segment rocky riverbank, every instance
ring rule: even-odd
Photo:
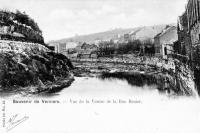
[[[10,41],[1,41],[0,62],[1,62],[0,67],[0,92],[6,92],[19,91],[19,92],[35,94],[43,92],[44,93],[53,93],[62,89],[70,85],[74,79],[71,71],[73,68],[71,61],[66,57],[64,55],[55,53],[50,51],[44,46],[39,44],[22,42]]]
[[[146,84],[153,84],[157,85],[158,90],[162,92],[165,92],[171,95],[180,95],[197,96],[197,93],[194,82],[193,74],[190,69],[179,62],[172,59],[167,60],[169,61],[159,59],[159,58],[138,57],[133,59],[128,60],[128,58],[126,58],[126,60],[119,59],[117,60],[113,60],[108,58],[95,60],[88,59],[80,60],[74,60],[73,63],[76,67],[75,72],[74,70],[74,75],[80,77],[89,76],[93,77],[97,75],[103,78],[119,78],[126,79],[131,85],[142,86]]]

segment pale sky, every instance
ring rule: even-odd
[[[63,38],[71,37],[77,34],[80,35],[98,32],[104,31],[117,28],[132,28],[140,26],[147,26],[160,24],[177,23],[177,17],[181,15],[185,9],[185,6],[188,0],[0,0],[0,9],[7,9],[13,11],[17,10],[24,11],[29,15],[36,21],[43,32],[44,37],[46,42],[50,40],[62,39]]]

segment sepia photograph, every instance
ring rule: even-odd
[[[199,97],[200,93],[200,0],[0,0],[0,132],[3,133],[200,133],[200,101]]]

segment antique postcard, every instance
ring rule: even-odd
[[[200,0],[0,0],[0,133],[200,133],[200,101],[199,97],[200,91]]]

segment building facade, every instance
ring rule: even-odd
[[[179,24],[178,32],[179,36],[179,42],[183,48],[184,47],[185,47],[186,55],[187,56],[189,57],[189,60],[198,60],[196,59],[195,58],[196,50],[200,48],[200,0],[188,0],[188,2],[186,6],[186,9],[182,16],[180,17],[179,18],[178,24]],[[184,53],[180,53],[183,54],[184,56]]]
[[[190,33],[191,38],[191,42],[193,46],[195,45],[199,45],[200,43],[200,1],[198,0],[189,0],[187,4],[186,9],[187,20],[185,22],[189,23],[188,24],[188,33]]]
[[[47,45],[51,46],[49,47],[53,47],[51,48],[55,51],[53,52],[60,53],[64,54],[65,51],[66,53],[66,43],[52,43]]]
[[[187,31],[190,36],[191,42],[191,56],[188,64],[192,69],[194,73],[194,81],[195,81],[198,92],[200,94],[200,60],[200,0],[188,0],[188,2],[186,6],[186,17],[188,19],[184,21],[187,22],[188,26],[187,24],[188,31]]]
[[[174,48],[176,57],[183,58],[183,59],[187,59],[191,58],[192,48],[191,37],[189,32],[188,31],[188,27],[187,14],[185,11],[178,19],[177,27],[178,37],[178,41],[174,44]]]
[[[154,37],[155,53],[156,56],[161,57],[166,59],[168,57],[172,56],[172,55],[174,51],[173,47],[174,41],[175,43],[178,39],[177,28],[174,26],[171,26],[167,27],[160,33]]]

